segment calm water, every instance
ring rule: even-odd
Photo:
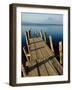
[[[55,52],[57,55],[59,51],[58,50],[58,45],[59,41],[62,41],[63,43],[63,26],[61,25],[39,25],[41,26],[37,25],[38,26],[32,25],[22,25],[21,30],[22,28],[22,34],[21,32],[22,36],[22,46],[25,46],[26,43],[25,34],[26,31],[30,30],[31,27],[31,36],[34,37],[35,37],[35,31],[39,32],[38,33],[38,36],[41,30],[44,38],[44,32],[46,32],[47,39],[47,43],[50,48],[49,37],[50,34],[52,37],[54,47],[55,51]]]

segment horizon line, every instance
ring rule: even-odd
[[[23,25],[64,25],[62,24],[56,24],[58,23],[54,24],[49,24],[37,23],[20,23]]]

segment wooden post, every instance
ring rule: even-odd
[[[62,64],[62,42],[60,40],[59,45],[59,50],[60,60],[60,64]]]
[[[26,43],[28,44],[28,32],[26,31],[25,35],[26,39]]]
[[[29,31],[29,38],[31,38],[31,28]]]
[[[26,30],[26,43],[28,51],[29,53],[29,35],[27,34],[29,34]]]
[[[53,44],[52,39],[51,35],[50,37],[49,35],[50,45],[52,52],[54,52]]]
[[[29,34],[29,30],[28,32],[28,42],[30,37]]]
[[[44,40],[46,44],[46,32],[44,32]]]
[[[42,32],[40,30],[40,36],[42,39]]]

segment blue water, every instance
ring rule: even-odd
[[[43,35],[44,37],[44,32],[46,32],[47,39],[49,39],[49,35],[51,35],[53,40],[53,43],[57,43],[55,44],[57,45],[59,41],[63,41],[63,26],[61,25],[50,25],[38,26],[26,25],[22,25],[22,30],[21,28],[22,32],[22,46],[25,46],[26,43],[25,38],[25,32],[31,29],[31,36],[34,37],[35,37],[35,33],[37,30],[38,34],[38,36],[41,30]]]

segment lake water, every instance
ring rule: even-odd
[[[25,46],[26,42],[25,36],[25,32],[31,29],[31,36],[34,37],[35,37],[35,33],[37,30],[39,36],[39,34],[41,30],[44,38],[44,32],[46,32],[47,42],[48,46],[50,47],[49,39],[49,35],[53,36],[52,37],[52,41],[53,41],[54,48],[56,55],[60,53],[59,52],[58,48],[59,50],[58,45],[59,41],[62,41],[63,44],[63,25],[57,25],[59,24],[55,25],[50,25],[52,24],[48,25],[22,25],[21,29],[22,31],[21,35],[22,33],[21,37],[22,35],[21,39],[22,37],[22,47]]]

